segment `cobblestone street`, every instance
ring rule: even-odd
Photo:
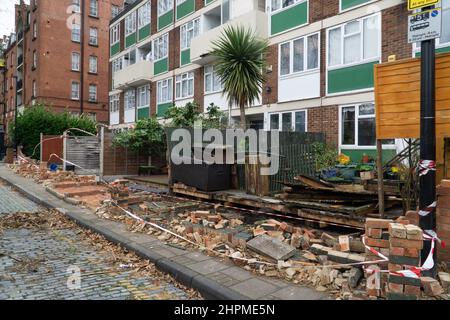
[[[50,221],[50,228],[43,228],[39,225],[34,228],[28,226],[34,224],[33,219],[27,220],[28,225],[25,229],[20,226],[3,228],[2,223],[5,218],[11,219],[17,217],[20,213],[8,214],[13,212],[37,212],[40,208],[9,188],[0,185],[0,299],[89,299],[123,300],[134,299],[144,300],[169,299],[188,299],[191,295],[188,290],[180,289],[155,270],[154,266],[148,267],[154,275],[150,275],[137,269],[142,269],[142,260],[136,257],[132,258],[130,263],[124,262],[123,257],[129,257],[123,251],[103,240],[96,242],[86,236],[86,232],[77,227],[55,226]],[[24,222],[23,213],[17,221]],[[33,213],[29,216],[39,214]]]

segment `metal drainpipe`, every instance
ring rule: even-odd
[[[81,65],[80,86],[80,114],[81,116],[84,112],[84,70],[85,50],[84,40],[85,34],[85,26],[84,28],[85,20],[85,0],[81,0],[81,22],[80,31],[81,53]]]

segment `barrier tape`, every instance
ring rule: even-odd
[[[388,261],[389,259],[389,258],[382,254],[366,244],[366,235],[364,235],[360,238],[362,238],[362,241],[366,249],[368,250],[375,255],[376,255],[381,258],[385,261]]]
[[[437,201],[434,202],[430,205],[424,209],[419,211],[418,214],[423,217],[424,217],[430,214],[437,206]]]
[[[427,175],[430,171],[436,171],[436,161],[432,160],[420,160],[418,166],[418,170],[419,176],[423,176]]]
[[[39,169],[39,166],[38,166],[25,158],[19,155],[17,155],[18,158],[23,161],[30,164],[38,169]]]

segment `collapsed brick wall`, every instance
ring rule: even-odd
[[[436,217],[437,233],[439,238],[446,243],[450,243],[450,180],[442,180],[441,184],[437,187],[438,200]],[[446,246],[445,248],[439,247],[437,253],[439,261],[450,262],[450,246]]]

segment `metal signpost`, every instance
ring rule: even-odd
[[[420,192],[419,203],[419,220],[420,226],[425,232],[432,233],[436,231],[436,141],[435,118],[435,38],[440,37],[441,27],[441,9],[433,6],[439,1],[433,0],[408,0],[408,10],[422,8],[421,12],[415,13],[408,16],[408,42],[421,42],[421,75],[420,142],[420,152],[419,175]],[[421,256],[422,263],[425,261],[431,249],[432,242],[426,239]],[[436,277],[436,263],[432,269],[424,272],[422,275]],[[436,262],[436,247],[435,247],[433,259]]]

